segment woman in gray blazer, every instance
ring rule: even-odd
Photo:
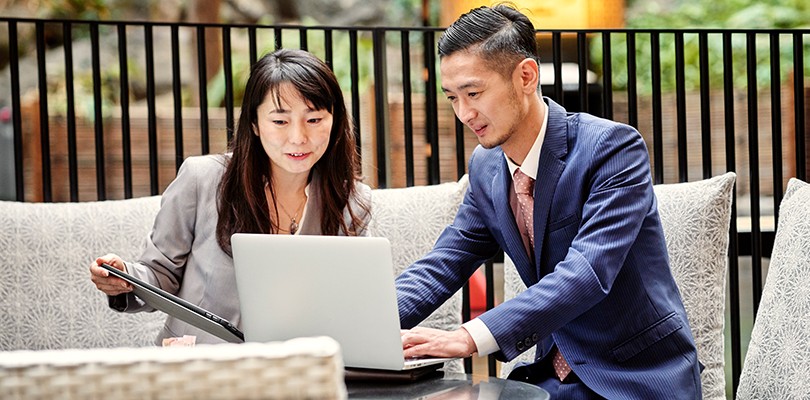
[[[90,265],[91,279],[99,290],[108,295],[110,307],[126,313],[155,310],[131,293],[132,288],[122,280],[111,276],[98,265],[106,263],[159,287],[241,326],[230,241],[231,234],[238,232],[276,234],[340,235],[365,235],[370,211],[370,187],[359,182],[360,161],[355,145],[354,133],[336,77],[322,61],[306,51],[282,49],[264,56],[253,66],[245,89],[241,113],[236,132],[230,145],[230,153],[187,158],[162,196],[160,209],[142,255],[137,261],[124,261],[112,253],[98,258]],[[217,343],[223,340],[170,316],[155,342],[160,345],[163,339],[193,335],[198,343]]]

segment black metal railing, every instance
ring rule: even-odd
[[[248,65],[265,52],[282,47],[306,48],[325,60],[341,79],[354,121],[366,176],[375,187],[398,187],[438,183],[457,179],[466,173],[466,162],[475,144],[446,103],[439,100],[436,43],[440,28],[325,27],[51,20],[0,18],[0,35],[8,37],[7,65],[0,65],[0,108],[11,109],[11,121],[0,120],[0,129],[12,129],[14,154],[12,190],[5,198],[20,201],[91,201],[161,194],[185,156],[223,151],[233,132],[235,109]],[[784,184],[789,176],[806,180],[808,129],[805,80],[810,30],[647,29],[643,30],[570,30],[538,31],[542,62],[552,69],[543,75],[542,91],[572,111],[585,111],[633,125],[642,132],[651,150],[653,178],[656,184],[703,179],[729,170],[738,172],[730,230],[729,267],[730,370],[735,393],[743,358],[741,325],[755,317],[763,283],[764,262],[770,257]],[[495,305],[492,261],[486,266],[488,307]],[[740,276],[741,263],[750,264],[750,277]],[[753,306],[749,316],[743,319],[742,305]],[[495,374],[495,360],[489,359],[489,373]],[[470,317],[469,301],[465,301],[465,319]],[[212,57],[219,68],[210,71]]]

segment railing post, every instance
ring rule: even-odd
[[[106,200],[106,185],[105,154],[101,89],[102,83],[100,71],[99,24],[96,22],[91,22],[90,27],[93,87],[94,109],[94,123],[95,145],[97,196],[98,201]]]
[[[130,124],[128,56],[127,51],[126,28],[126,24],[120,23],[117,28],[119,51],[119,74],[121,121],[122,137],[124,197],[129,198],[133,197],[131,135]]]
[[[24,178],[24,162],[21,115],[21,98],[19,64],[19,55],[17,25],[16,21],[9,21],[8,25],[9,39],[9,51],[12,104],[12,122],[14,134],[14,144],[16,199],[18,201],[25,201]]]
[[[737,217],[737,183],[735,183],[733,191],[729,235],[729,296],[731,328],[732,382],[733,395],[736,396],[742,366],[741,359],[741,328],[739,262],[738,256],[739,252],[736,221]],[[735,147],[736,143],[734,113],[734,98],[732,58],[733,52],[731,32],[723,32],[723,41],[724,89],[724,106],[726,150],[726,171],[736,171]]]
[[[64,59],[65,71],[66,97],[66,104],[67,108],[66,113],[68,152],[69,184],[70,188],[70,202],[79,202],[77,149],[76,132],[75,98],[74,85],[73,62],[72,23],[66,22],[63,27],[63,35],[64,41],[63,45],[65,60]]]
[[[439,133],[437,105],[437,80],[435,66],[436,61],[435,54],[435,37],[433,31],[425,31],[424,36],[425,72],[426,84],[425,88],[426,98],[426,137],[429,148],[427,156],[428,166],[428,172],[427,176],[428,184],[437,184],[440,182],[439,143]]]
[[[41,154],[42,193],[44,202],[52,202],[51,162],[50,139],[48,104],[48,96],[44,26],[44,21],[39,21],[35,23],[36,29],[36,45],[39,95],[38,101],[39,105],[39,119]]]
[[[374,86],[374,97],[376,150],[376,154],[378,187],[383,188],[387,187],[391,175],[388,161],[387,160],[390,154],[389,133],[390,120],[388,98],[388,86],[385,38],[385,30],[376,27],[372,32],[373,52]]]
[[[159,168],[158,143],[156,117],[155,90],[154,55],[153,32],[153,26],[149,24],[144,25],[145,37],[147,96],[148,130],[149,154],[150,176],[150,188],[152,196],[160,194],[159,183]]]

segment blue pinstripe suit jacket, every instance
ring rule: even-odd
[[[702,397],[696,349],[679,292],[669,268],[667,252],[652,185],[647,149],[641,135],[632,127],[580,113],[568,113],[559,105],[547,98],[549,116],[534,192],[535,256],[531,260],[525,251],[509,202],[511,179],[501,148],[476,148],[469,162],[470,186],[453,223],[441,235],[432,251],[396,279],[402,328],[412,328],[459,289],[479,265],[502,248],[514,262],[528,290],[480,316],[500,345],[499,360],[511,360],[532,346],[537,346],[537,361],[548,354],[555,343],[580,379],[590,388],[606,398],[693,399]]]

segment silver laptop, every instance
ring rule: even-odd
[[[403,354],[395,289],[390,242],[386,238],[290,235],[236,234],[231,237],[244,340],[256,342],[283,340],[305,336],[330,336],[340,343],[346,367],[392,370],[411,369],[450,360],[435,358],[406,360]]]

